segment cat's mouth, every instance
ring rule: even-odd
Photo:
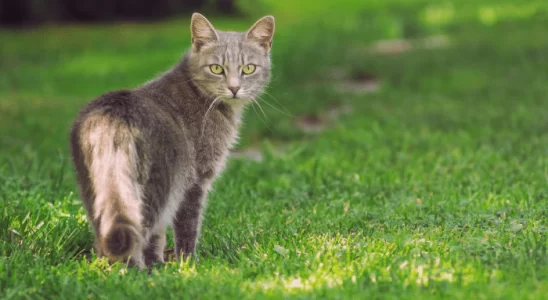
[[[252,102],[250,101],[252,100],[246,97],[237,96],[239,95],[234,96],[230,95],[232,96],[229,96],[222,98],[222,101],[230,105],[245,104]]]
[[[243,98],[241,94],[242,93],[226,93],[225,96],[225,98],[230,99],[239,99]]]

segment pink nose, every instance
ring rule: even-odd
[[[239,91],[239,87],[228,87],[228,89],[232,92],[235,97],[238,91]]]

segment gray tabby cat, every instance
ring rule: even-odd
[[[267,16],[259,20],[246,33],[217,31],[204,16],[194,13],[191,22],[192,48],[176,66],[159,77],[134,90],[124,90],[106,93],[85,106],[77,117],[71,132],[71,149],[82,199],[95,233],[95,248],[99,256],[105,256],[111,261],[125,261],[140,267],[163,261],[166,227],[170,224],[174,227],[177,258],[195,253],[207,193],[214,179],[223,169],[229,150],[236,140],[244,106],[260,95],[270,78],[270,52],[274,30],[274,17]]]

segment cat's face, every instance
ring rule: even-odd
[[[270,51],[274,29],[274,18],[270,16],[262,18],[245,33],[216,31],[208,21],[201,14],[194,14],[192,18],[191,30],[193,43],[190,58],[190,64],[192,80],[202,93],[212,98],[219,99],[229,104],[244,103],[259,96],[270,79]]]

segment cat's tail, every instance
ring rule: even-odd
[[[147,166],[139,151],[140,131],[129,123],[109,115],[95,114],[87,117],[79,129],[80,141],[83,157],[91,184],[90,188],[93,192],[93,201],[87,204],[93,211],[92,216],[97,236],[96,246],[99,256],[106,256],[112,261],[130,259],[138,264],[142,264],[143,220],[142,210],[144,194],[142,182],[146,182]]]
[[[124,215],[119,214],[114,217],[113,222],[103,241],[103,251],[110,257],[126,257],[131,254],[138,243],[140,236],[136,225]]]

